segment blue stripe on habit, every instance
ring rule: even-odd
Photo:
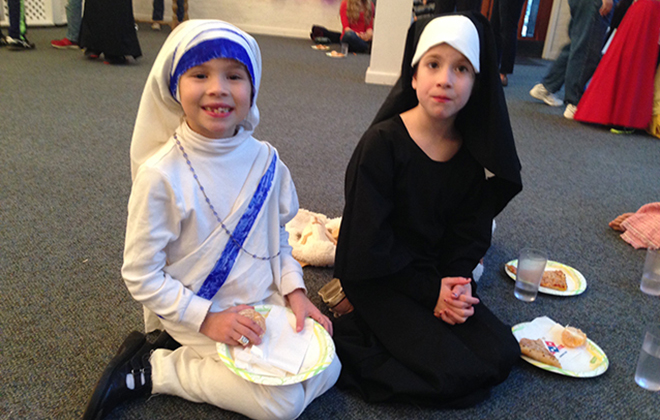
[[[196,295],[206,299],[211,299],[215,295],[225,282],[237,258],[239,252],[242,246],[251,230],[258,215],[272,186],[277,160],[277,155],[275,154],[266,172],[262,177],[256,190],[245,212],[242,216],[232,234],[233,239],[230,237],[220,258],[211,272]]]
[[[255,75],[251,60],[249,55],[241,45],[231,40],[222,38],[217,38],[201,42],[183,54],[170,78],[170,92],[173,98],[176,98],[177,87],[181,76],[188,70],[216,58],[224,58],[233,59],[245,65],[250,75],[252,85],[254,86]]]

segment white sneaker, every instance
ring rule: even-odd
[[[563,115],[566,119],[573,120],[575,114],[577,110],[577,106],[572,104],[567,104],[566,108],[563,114]]]
[[[153,22],[151,26],[151,29],[155,31],[160,31],[161,29],[161,25],[157,22]]]
[[[543,84],[539,83],[533,87],[530,91],[531,96],[544,102],[550,106],[557,107],[563,105],[563,101],[558,98],[552,93],[551,93],[545,88]]]

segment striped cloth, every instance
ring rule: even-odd
[[[660,202],[655,202],[644,205],[634,214],[625,220],[621,225],[626,230],[620,237],[632,245],[635,249],[650,248],[660,249]]]

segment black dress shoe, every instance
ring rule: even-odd
[[[150,356],[153,350],[162,348],[172,350],[177,349],[181,345],[165,331],[160,332],[153,343],[148,342],[144,334],[134,331],[129,336],[122,345],[118,353],[105,370],[95,389],[91,399],[83,416],[83,420],[95,420],[102,419],[118,405],[128,400],[150,395],[152,388]],[[129,388],[128,381],[132,383]]]
[[[158,335],[155,341],[151,345],[152,350],[159,349],[165,349],[174,350],[182,346],[165,331],[161,331]]]
[[[118,388],[118,384],[123,378],[123,383],[125,388],[126,375],[124,374],[122,379],[120,371],[126,370],[125,368],[145,346],[146,342],[146,336],[138,331],[132,331],[119,348],[118,352],[110,362],[104,371],[94,390],[90,400],[83,415],[83,420],[95,420],[100,419],[110,412],[114,405],[111,407],[108,403],[110,393]],[[148,374],[150,384],[151,375]]]

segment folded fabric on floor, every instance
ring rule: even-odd
[[[336,245],[339,229],[341,222],[341,217],[331,219],[320,213],[315,213],[301,208],[293,219],[286,225],[286,229],[289,234],[289,243],[293,248],[292,253],[293,257],[300,262],[302,266],[310,265],[322,267],[334,265]]]
[[[621,225],[626,230],[620,237],[630,244],[636,249],[649,248],[660,248],[660,201],[643,205],[637,212],[626,219]]]

